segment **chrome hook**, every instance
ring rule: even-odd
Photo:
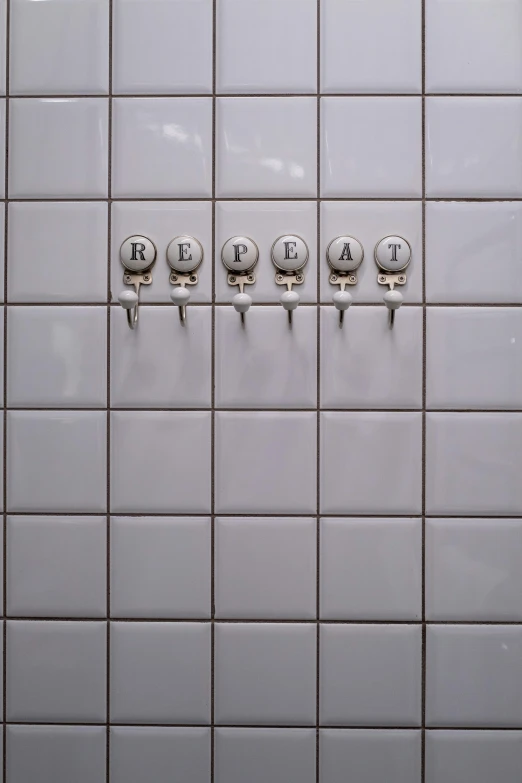
[[[221,254],[222,262],[229,273],[227,278],[229,286],[238,286],[240,292],[233,296],[232,303],[236,311],[240,313],[241,323],[245,324],[245,315],[252,303],[252,298],[244,292],[245,285],[253,285],[256,280],[254,269],[259,259],[259,251],[255,242],[250,238],[243,236],[236,236],[229,239],[223,246]]]
[[[126,311],[128,324],[131,329],[135,329],[138,323],[139,309],[139,291],[141,285],[150,285],[152,281],[152,275],[151,271],[156,259],[156,248],[153,242],[146,237],[139,235],[133,235],[125,240],[120,247],[120,260],[124,268],[123,283],[134,286],[135,291],[125,290],[118,296],[119,302]]]
[[[411,260],[411,247],[405,239],[399,236],[387,236],[378,243],[375,248],[375,260],[379,270],[377,280],[380,285],[388,285],[390,290],[385,293],[384,301],[389,313],[388,319],[389,329],[393,329],[395,318],[395,312],[403,302],[403,295],[394,288],[398,285],[402,287],[407,281],[406,270]]]
[[[339,326],[343,327],[344,314],[353,302],[353,296],[345,289],[347,285],[356,285],[358,281],[356,271],[363,261],[364,251],[360,241],[350,236],[340,236],[330,242],[326,251],[326,258],[331,271],[328,281],[333,285],[339,285],[341,289],[333,295],[333,303],[339,311]]]
[[[289,325],[292,326],[292,314],[299,304],[300,300],[299,294],[292,290],[292,285],[302,285],[306,277],[302,271],[308,261],[309,253],[307,245],[301,237],[294,235],[284,235],[275,240],[271,249],[271,258],[276,270],[275,281],[277,285],[285,285],[288,289],[281,295],[280,302],[288,314]]]
[[[172,302],[179,307],[180,323],[185,326],[186,320],[186,306],[190,298],[190,293],[186,286],[192,286],[198,284],[198,275],[196,271],[203,261],[204,255],[203,247],[197,239],[188,235],[183,235],[174,238],[168,245],[166,253],[167,262],[172,270],[169,280],[174,287],[170,295]]]

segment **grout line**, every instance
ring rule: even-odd
[[[359,731],[377,731],[381,730],[401,732],[406,730],[417,732],[423,731],[419,725],[406,724],[402,725],[344,724],[322,724],[320,730]],[[479,731],[518,732],[522,730],[522,725],[496,726],[491,727],[479,726],[439,725],[437,726],[430,726],[427,730],[431,732],[443,731],[474,732]],[[232,724],[218,723],[215,728],[236,729],[277,729],[292,730],[315,729],[316,726],[305,723],[291,724],[274,724],[270,723],[258,724],[252,724],[240,723]],[[167,729],[192,728],[211,728],[210,724],[201,723],[197,724],[191,723],[138,723],[130,721],[124,723],[118,722],[112,723],[111,727],[126,728],[163,728]],[[96,727],[103,726],[103,723],[88,722],[59,722],[49,723],[30,721],[9,721],[9,726],[37,727],[51,726],[56,727],[72,726],[87,727]]]
[[[114,406],[109,408],[84,406],[80,407],[42,406],[7,406],[4,411],[15,413],[28,413],[35,412],[50,413],[67,412],[80,414],[85,412],[104,413],[136,413],[140,414],[155,413],[184,413],[188,414],[207,413],[212,417],[214,413],[261,414],[285,413],[289,414],[310,413],[316,412],[316,407],[303,408],[299,407],[277,408],[248,407],[250,408],[208,407],[189,408],[183,407],[122,407]],[[320,413],[350,414],[354,413],[363,414],[384,414],[388,413],[403,414],[473,414],[518,415],[522,412],[522,408],[433,408],[420,406],[416,408],[351,408],[347,407],[339,408],[320,408]]]
[[[425,555],[426,543],[426,414],[427,388],[427,337],[426,326],[427,322],[426,299],[426,99],[425,95],[426,79],[426,0],[422,0],[421,17],[422,77],[422,123],[421,127],[422,183],[422,294],[423,315],[422,336],[422,466],[421,489],[422,497],[421,566],[422,633],[421,652],[421,754],[421,783],[425,783],[426,776],[425,730],[426,726],[426,603],[425,599],[426,585],[426,559]]]
[[[196,92],[158,93],[54,93],[11,94],[11,99],[22,100],[41,100],[100,99],[112,97],[119,99],[174,99],[195,98],[210,101],[213,97],[238,99],[251,98],[312,98],[318,95],[325,98],[344,98],[348,99],[371,98],[410,98],[420,100],[424,97],[435,98],[507,98],[522,99],[522,91],[516,92],[435,92],[411,92],[321,92],[318,88],[318,92],[280,92],[272,93],[264,92],[242,93],[224,92],[200,93]]]
[[[321,81],[321,0],[317,0],[317,70],[316,74],[317,104],[317,137],[316,142],[317,176],[316,185],[317,195],[316,210],[317,232],[316,245],[317,288],[316,347],[316,440],[317,457],[316,496],[316,619],[316,715],[316,783],[320,783],[320,756],[321,752],[320,733],[320,657],[321,653],[320,602],[320,570],[321,566],[320,557],[321,534],[320,515],[320,506],[321,436],[320,389],[321,367],[321,310],[320,306],[321,274],[321,206],[320,202],[321,186],[321,99],[320,95]]]
[[[417,628],[423,624],[421,618],[401,619],[357,619],[351,618],[335,619],[318,617],[313,619],[305,618],[252,618],[244,617],[232,618],[209,616],[205,618],[196,617],[111,617],[110,624],[146,624],[177,625],[181,624],[216,625],[280,625],[333,626],[412,626]],[[500,628],[511,627],[522,628],[522,620],[471,620],[467,619],[463,620],[449,619],[451,620],[429,620],[425,622],[426,627],[496,627]],[[60,616],[55,617],[43,616],[8,615],[3,619],[11,623],[100,623],[107,619],[103,616],[94,617]]]
[[[111,404],[111,264],[112,238],[112,156],[113,134],[113,39],[114,5],[113,0],[109,0],[108,76],[109,84],[108,111],[108,144],[107,223],[107,351],[106,359],[107,393],[106,430],[107,510],[106,521],[106,562],[107,566],[106,579],[107,601],[106,605],[107,623],[107,633],[106,640],[107,648],[106,671],[106,783],[110,783],[111,739],[110,719],[111,713],[111,598],[110,590],[111,582],[111,422],[110,408]]]
[[[293,194],[285,196],[258,197],[254,196],[212,197],[172,196],[168,197],[158,196],[142,196],[116,197],[111,200],[115,203],[173,203],[186,202],[205,203],[214,201],[218,203],[225,202],[239,203],[304,202],[317,202],[368,203],[376,202],[381,203],[419,203],[423,201],[427,203],[485,203],[489,204],[504,203],[518,203],[522,201],[522,197],[504,196],[476,197],[465,197],[448,195],[426,196],[423,200],[422,196],[408,197],[401,196],[371,197],[365,195],[327,196],[298,196]],[[41,204],[64,203],[103,203],[107,202],[107,197],[71,197],[64,196],[47,198],[39,197],[24,197],[0,198],[0,203],[32,203]]]
[[[506,308],[522,308],[522,302],[431,302],[414,301],[402,303],[401,307],[424,307],[428,310],[432,308],[444,308],[448,309],[461,308],[486,308],[502,310]],[[4,302],[10,307],[51,307],[55,308],[64,307],[101,308],[109,304],[117,309],[121,306],[118,301],[80,302],[70,302],[66,301],[60,302],[47,301],[14,302]],[[189,307],[232,307],[231,301],[199,302],[191,302]],[[300,302],[299,307],[317,307],[334,309],[332,302],[328,300]],[[382,309],[382,300],[359,301],[352,304],[349,308],[370,307]],[[164,301],[151,301],[140,304],[140,309],[164,307],[172,308],[172,303]],[[279,303],[276,299],[272,301],[254,301],[250,307],[271,307],[279,309]]]
[[[346,513],[328,513],[322,512],[320,516],[324,519],[409,519],[454,519],[475,520],[479,519],[490,520],[509,520],[522,521],[522,513],[516,514],[486,514],[482,513],[466,514],[459,513],[451,514],[446,513],[432,514],[413,513],[397,514],[374,512]],[[210,517],[210,512],[148,512],[112,511],[111,516],[121,518],[206,518]],[[282,514],[273,512],[257,513],[249,512],[239,513],[221,512],[217,511],[215,516],[220,518],[241,519],[259,518],[264,519],[285,519],[289,518],[304,519],[316,519],[317,513],[303,513],[295,514],[286,512]],[[18,511],[7,509],[7,517],[74,517],[105,517],[107,513],[98,511],[73,512],[27,511]]]
[[[3,613],[5,618],[7,614],[7,510],[8,506],[7,497],[7,391],[7,365],[8,353],[7,346],[8,324],[7,320],[8,310],[7,306],[8,290],[8,237],[9,233],[8,212],[8,205],[7,200],[4,206],[4,304],[3,308],[4,332],[3,346],[4,350],[3,363],[3,440],[2,444],[3,466],[3,487],[2,491],[3,505],[3,550],[2,554],[4,571],[3,576]],[[10,114],[10,30],[11,0],[6,0],[5,8],[6,14],[5,76],[6,80],[5,91],[5,156],[4,160],[5,170],[4,189],[6,201],[9,195],[9,152],[10,130],[9,120]],[[2,624],[3,650],[2,665],[2,675],[3,679],[2,688],[3,695],[2,726],[3,745],[2,762],[2,779],[7,782],[7,736],[6,732],[7,710],[7,624],[4,620]]]
[[[210,479],[211,489],[211,582],[210,610],[211,614],[210,687],[210,720],[211,724],[210,735],[210,783],[214,783],[215,775],[215,626],[214,622],[215,614],[215,464],[215,374],[216,336],[215,311],[216,287],[215,273],[216,235],[216,113],[217,109],[216,92],[217,66],[217,0],[212,0],[212,150],[212,220],[211,257],[212,271],[211,340],[211,421],[210,465],[211,473]]]

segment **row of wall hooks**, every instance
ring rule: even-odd
[[[138,322],[139,294],[140,286],[152,284],[152,269],[157,259],[157,251],[153,242],[145,236],[135,235],[124,240],[120,249],[120,259],[124,269],[123,281],[135,290],[124,290],[119,297],[120,304],[126,309],[129,327],[134,330]],[[308,261],[309,251],[305,241],[297,235],[284,235],[275,240],[271,249],[271,259],[275,269],[275,283],[285,288],[280,298],[281,304],[288,313],[289,323],[292,324],[292,313],[301,301],[299,295],[292,287],[302,285],[305,280],[304,270]],[[203,261],[204,253],[201,243],[191,235],[174,237],[167,247],[166,259],[171,271],[169,279],[172,286],[171,299],[179,308],[180,320],[184,326],[186,319],[186,306],[190,298],[190,287],[198,284],[198,269]],[[395,288],[407,283],[406,270],[411,260],[411,247],[405,238],[393,235],[383,238],[375,247],[374,256],[378,269],[377,283],[389,287],[383,298],[389,313],[389,326],[393,329],[395,312],[403,302],[403,295]],[[340,313],[340,326],[344,325],[344,314],[354,300],[346,287],[358,284],[357,271],[365,258],[362,244],[352,236],[338,236],[330,242],[326,251],[326,259],[330,268],[329,283],[340,288],[333,296],[333,303]],[[239,289],[231,300],[243,323],[246,314],[253,300],[244,288],[256,282],[255,268],[259,259],[259,247],[250,237],[236,236],[226,241],[221,252],[221,259],[227,271],[228,284]]]

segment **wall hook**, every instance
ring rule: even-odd
[[[306,277],[302,271],[307,263],[309,254],[308,248],[303,239],[295,235],[284,235],[275,240],[272,246],[271,253],[272,262],[276,268],[275,281],[277,285],[287,286],[287,290],[281,295],[280,302],[288,314],[289,325],[292,325],[292,313],[297,307],[300,301],[298,293],[292,290],[292,285],[302,285]]]
[[[119,302],[126,311],[128,324],[131,329],[135,328],[138,322],[139,300],[139,290],[141,285],[149,285],[153,282],[151,270],[156,260],[156,248],[153,242],[146,237],[139,235],[133,235],[125,240],[120,247],[120,260],[124,268],[123,283],[134,286],[135,290],[124,290],[118,297]]]
[[[179,307],[180,324],[185,325],[186,319],[186,306],[190,298],[190,292],[187,287],[198,284],[198,277],[197,270],[203,261],[204,253],[203,248],[199,241],[190,235],[183,235],[174,238],[168,245],[166,253],[167,262],[172,270],[169,278],[170,282],[174,287],[170,295],[172,302]]]
[[[222,249],[221,256],[223,264],[228,271],[228,285],[239,287],[239,292],[231,299],[235,310],[241,314],[241,323],[245,323],[245,315],[252,303],[252,298],[244,292],[245,285],[253,285],[256,280],[254,269],[258,261],[259,255],[258,247],[252,239],[242,236],[235,236],[226,241]]]
[[[341,328],[344,320],[344,313],[352,303],[354,297],[344,288],[348,285],[356,285],[358,281],[356,271],[363,261],[364,251],[360,242],[355,238],[348,236],[340,236],[331,241],[326,250],[326,258],[331,271],[328,281],[333,285],[339,285],[341,289],[333,295],[333,303],[339,311],[339,324]]]
[[[379,270],[377,280],[380,285],[388,285],[390,289],[384,296],[384,300],[389,312],[389,329],[393,328],[396,310],[400,307],[403,301],[403,296],[399,291],[395,290],[395,286],[403,286],[407,281],[406,270],[411,260],[411,248],[407,240],[399,236],[387,236],[378,243],[375,248],[375,260]]]

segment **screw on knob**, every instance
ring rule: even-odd
[[[138,321],[138,306],[139,298],[137,292],[130,290],[125,290],[118,295],[118,300],[121,305],[126,311],[128,324],[131,329],[134,329]]]
[[[344,318],[344,312],[349,308],[353,301],[352,295],[348,291],[342,290],[336,292],[333,296],[333,302],[335,306],[340,312],[340,316],[339,325],[342,326]]]
[[[183,325],[185,324],[186,314],[186,305],[190,298],[190,293],[185,286],[177,286],[172,289],[170,295],[172,302],[179,307],[180,320]]]
[[[395,311],[400,307],[403,302],[403,295],[398,291],[393,289],[386,292],[384,296],[384,301],[389,311],[389,327],[393,329],[394,321]]]
[[[300,301],[300,297],[295,291],[287,290],[281,296],[280,301],[283,307],[288,313],[289,324],[292,324],[292,311],[296,309]]]
[[[236,311],[241,314],[241,320],[244,324],[244,315],[249,309],[252,303],[252,298],[248,294],[244,293],[237,293],[232,299],[232,303]]]

